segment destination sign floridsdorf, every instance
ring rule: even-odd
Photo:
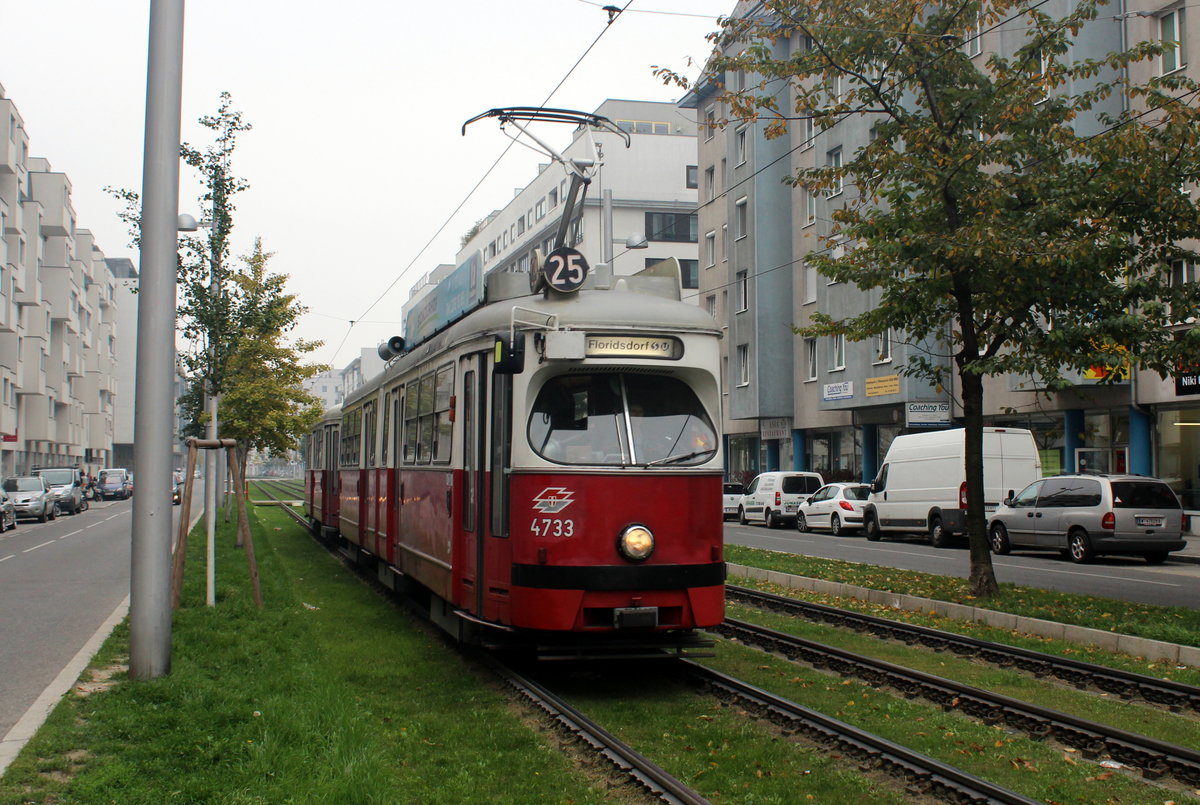
[[[586,357],[641,357],[659,359],[677,360],[682,357],[682,345],[676,338],[622,335],[605,335],[589,334],[586,339]]]

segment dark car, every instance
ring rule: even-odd
[[[100,471],[97,482],[97,489],[102,499],[128,499],[132,494],[132,483],[128,472],[122,468],[108,468]]]
[[[1181,550],[1187,544],[1182,537],[1185,516],[1178,497],[1164,481],[1143,476],[1065,474],[1039,479],[1001,504],[989,520],[989,535],[993,552],[1006,555],[1013,548],[1057,550],[1081,564],[1103,554],[1140,554],[1151,564],[1163,563],[1170,551]]]

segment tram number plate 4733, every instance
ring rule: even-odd
[[[570,519],[548,518],[534,518],[529,529],[535,536],[546,537],[570,537],[574,535],[574,522]]]

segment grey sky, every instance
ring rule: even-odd
[[[205,145],[208,133],[194,121],[217,110],[220,92],[227,90],[254,130],[241,136],[233,167],[252,187],[238,197],[234,253],[247,254],[256,235],[275,256],[269,267],[292,278],[288,285],[310,309],[297,334],[327,341],[314,358],[339,368],[367,347],[401,330],[399,310],[414,280],[441,262],[453,262],[460,236],[476,220],[507,203],[514,189],[529,182],[540,158],[527,149],[514,148],[457,215],[449,217],[509,143],[493,121],[480,121],[460,136],[462,122],[492,107],[541,104],[603,30],[604,34],[547,105],[593,111],[606,97],[674,101],[681,92],[653,77],[650,65],[661,65],[695,76],[710,48],[704,37],[733,6],[732,0],[636,0],[606,31],[606,3],[589,0],[469,0],[457,3],[416,3],[375,0],[192,0],[186,7],[183,139]],[[0,0],[0,82],[26,122],[33,153],[69,175],[79,225],[93,231],[106,255],[136,257],[105,184],[140,191],[149,0]],[[404,276],[333,355],[349,326],[402,271]],[[181,189],[180,211],[197,213],[198,187],[189,181]],[[549,143],[566,145],[569,128],[540,129]]]

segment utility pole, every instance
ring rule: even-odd
[[[138,476],[138,494],[133,501],[132,522],[130,634],[130,677],[143,680],[164,676],[170,669],[171,617],[170,579],[172,530],[171,451],[174,429],[175,326],[184,0],[151,0],[150,7],[141,228],[140,275],[135,389],[134,458]]]

